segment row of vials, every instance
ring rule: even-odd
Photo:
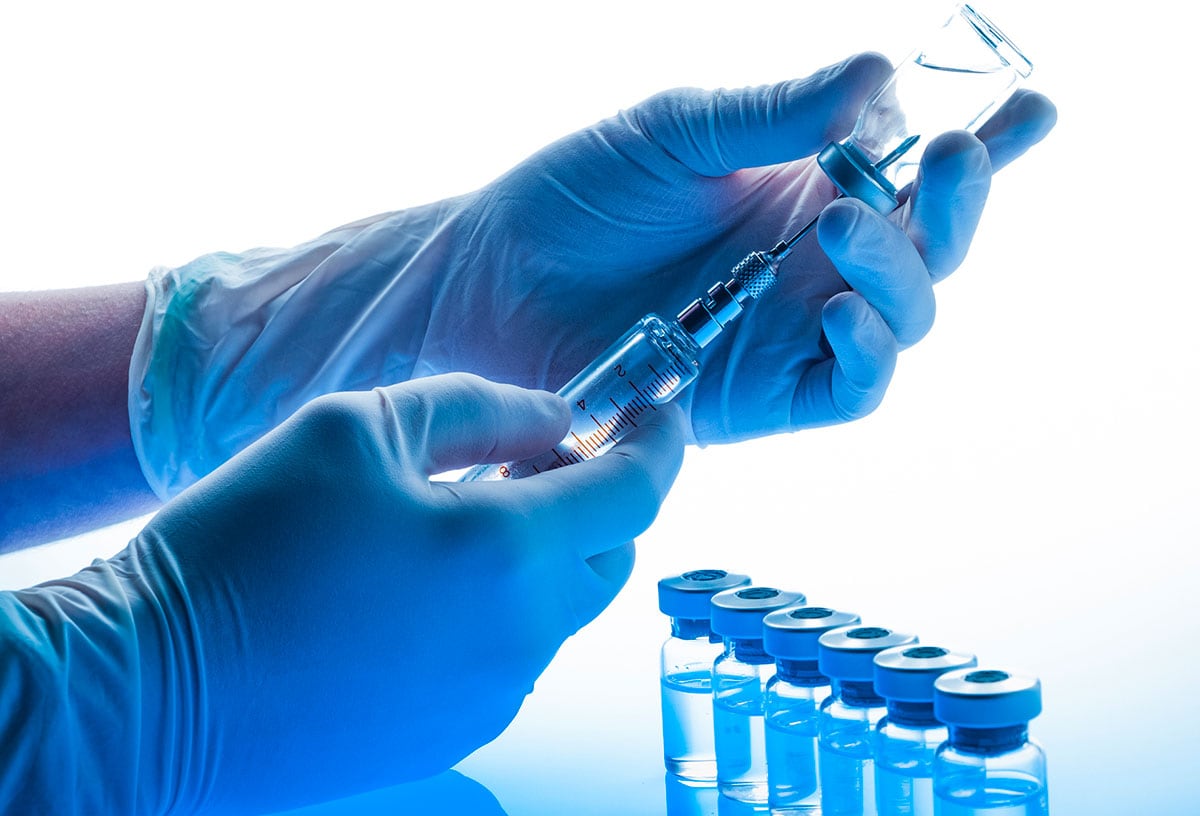
[[[920,643],[916,636],[861,623],[858,615],[807,604],[804,594],[751,584],[750,577],[718,570],[696,570],[659,581],[659,609],[671,618],[671,636],[662,647],[661,678],[664,751],[666,770],[684,785],[716,787],[722,797],[776,813],[818,813],[827,816],[997,816],[1045,816],[1048,812],[1045,754],[1028,736],[1028,723],[1042,711],[1038,679],[978,665],[975,656]]]

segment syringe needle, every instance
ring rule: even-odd
[[[788,257],[793,249],[815,226],[820,215],[813,217],[809,222],[791,237],[780,242],[763,255],[773,269],[777,269],[779,264]]]
[[[819,218],[819,213],[796,233],[789,238],[781,242],[763,255],[774,270],[789,255],[794,247],[814,228]],[[911,135],[906,139],[890,153],[873,166],[876,172],[889,166],[906,153],[920,139],[919,135]],[[839,194],[837,198],[844,197],[844,194]]]

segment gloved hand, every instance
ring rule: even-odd
[[[501,733],[563,641],[607,606],[630,572],[634,537],[650,524],[681,463],[684,431],[679,409],[664,410],[602,458],[517,482],[465,484],[427,480],[428,475],[479,461],[503,461],[545,450],[565,434],[570,415],[562,399],[459,374],[315,400],[277,429],[164,507],[124,551],[67,579],[0,596],[0,813],[262,813],[389,785],[441,771]]]
[[[673,315],[727,273],[750,250],[768,248],[822,210],[836,192],[809,156],[849,132],[864,100],[889,74],[884,58],[861,54],[803,80],[733,91],[672,90],[550,145],[483,189],[461,197],[352,224],[295,249],[209,255],[180,268],[151,274],[147,312],[130,371],[133,439],[149,483],[164,497],[186,486],[320,393],[454,370],[555,391],[648,311]],[[695,441],[722,442],[852,419],[874,409],[889,381],[898,350],[917,341],[930,327],[934,313],[931,283],[948,275],[963,259],[986,198],[991,172],[1041,139],[1054,123],[1054,107],[1041,95],[1018,92],[975,137],[955,132],[929,145],[909,204],[888,220],[849,200],[829,205],[818,230],[819,243],[809,240],[784,265],[779,283],[729,332],[706,349],[700,378],[681,400]]]

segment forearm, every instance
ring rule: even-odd
[[[147,485],[132,448],[128,412],[128,374],[130,357],[145,304],[144,284],[128,283],[84,289],[0,294],[0,552],[51,540],[135,516],[158,504]]]
[[[160,269],[151,275],[149,305],[144,282],[66,291],[0,294],[0,552],[59,538],[139,515],[189,485],[279,423],[313,397],[339,390],[356,390],[407,379],[417,373],[435,282],[453,249],[459,202],[451,200],[351,223],[292,249],[256,249],[242,254],[212,253],[177,269]]]

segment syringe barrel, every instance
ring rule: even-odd
[[[571,429],[562,442],[544,454],[516,462],[475,466],[460,481],[494,480],[525,477],[589,459],[601,454],[664,404],[669,402],[695,379],[699,371],[699,346],[677,321],[650,314],[644,317],[593,362],[557,392],[569,403],[572,413]]]

